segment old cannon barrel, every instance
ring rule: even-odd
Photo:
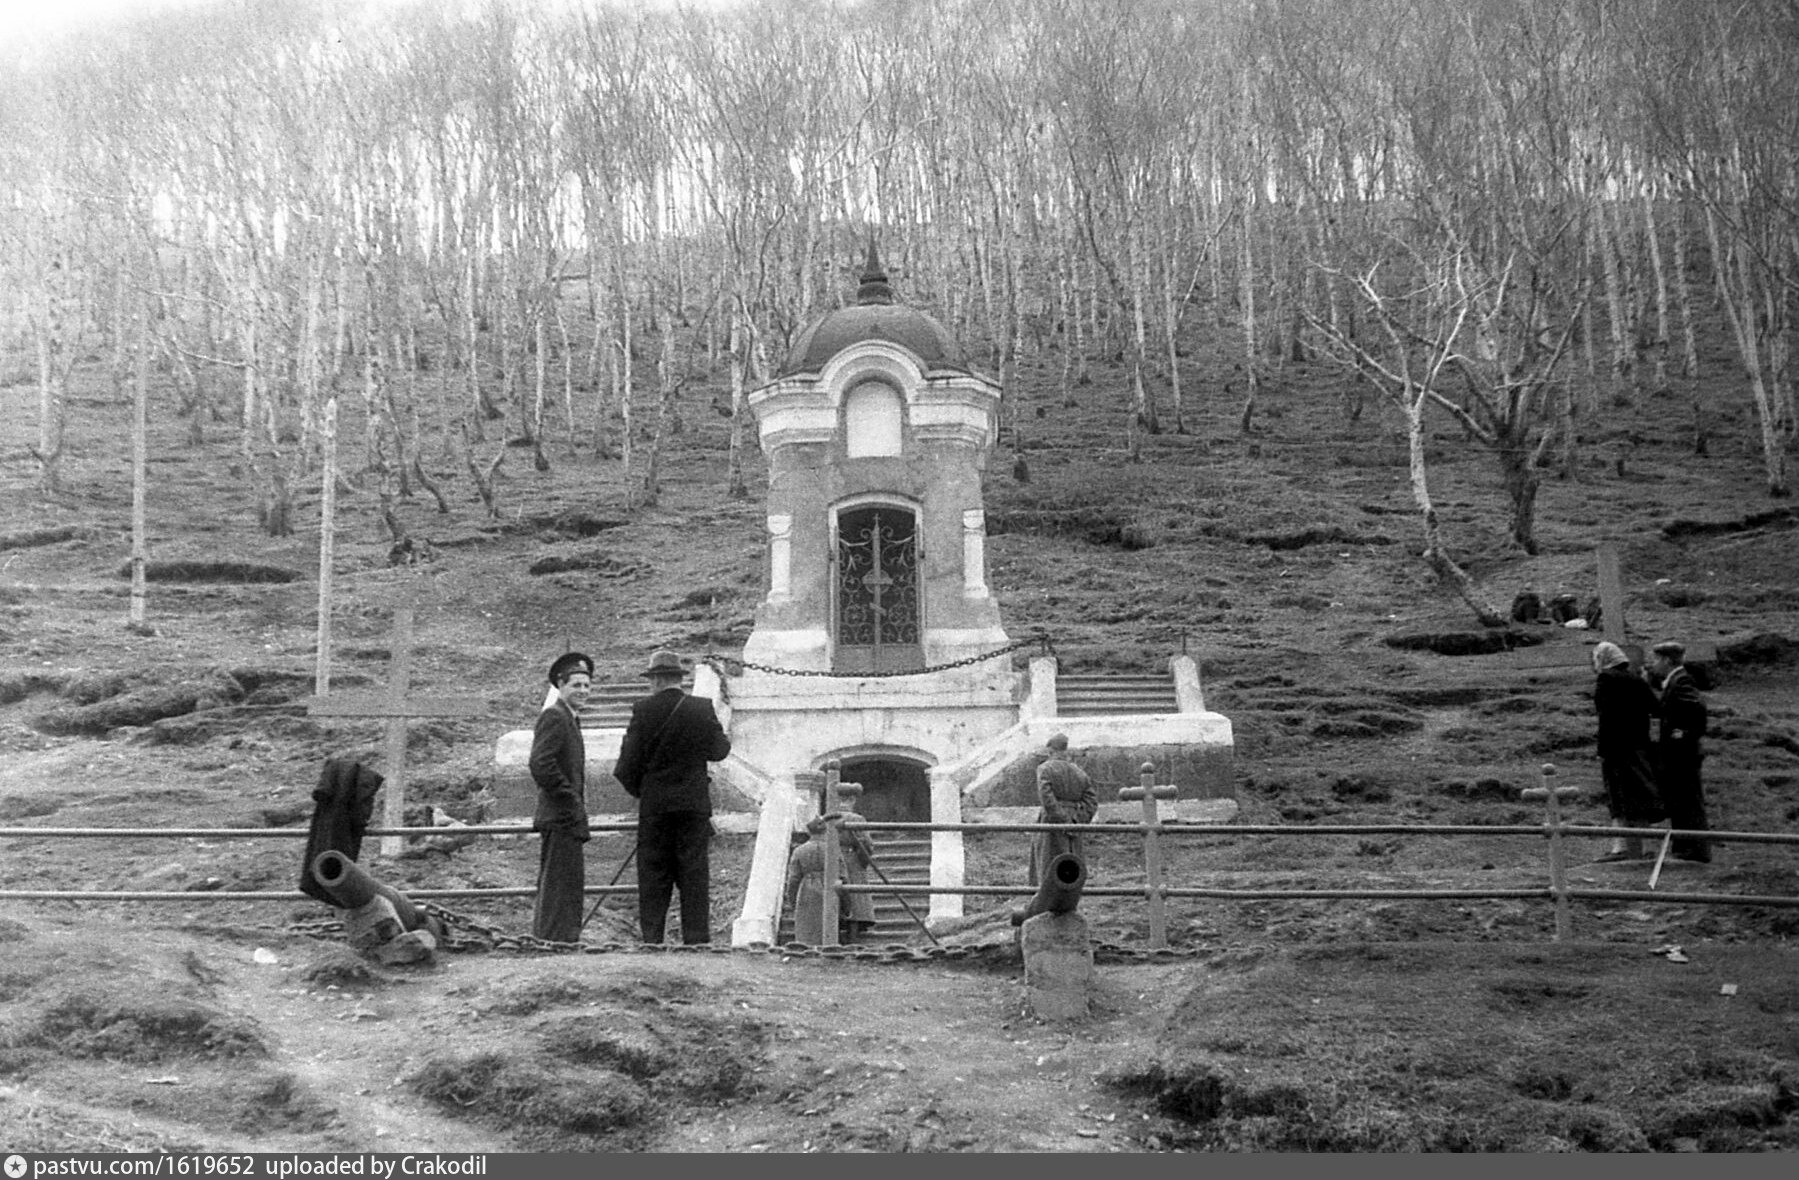
[[[1062,853],[1051,860],[1044,873],[1036,894],[1027,906],[1012,913],[1013,925],[1020,925],[1029,918],[1042,913],[1073,913],[1077,907],[1084,888],[1086,873],[1083,858],[1071,853]]]
[[[391,902],[404,929],[410,931],[425,925],[425,917],[404,893],[373,878],[353,860],[337,850],[326,850],[314,858],[310,870],[314,878],[337,902],[341,908],[349,910],[358,909],[377,896],[384,896]]]

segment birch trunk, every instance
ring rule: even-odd
[[[1178,342],[1178,335],[1181,318],[1180,312],[1186,293],[1176,291],[1172,250],[1165,249],[1162,269],[1164,290],[1164,339],[1175,434],[1185,434],[1184,403]]]
[[[740,295],[734,302],[728,345],[731,410],[727,463],[727,495],[734,500],[744,500],[750,496],[744,473],[746,368],[750,349]]]
[[[475,443],[485,441],[485,423],[491,415],[491,407],[481,386],[481,371],[479,327],[480,316],[477,301],[477,264],[473,249],[465,253],[463,273],[463,307],[464,357],[469,405],[468,419],[470,436]]]
[[[1760,302],[1757,298],[1755,277],[1750,268],[1747,249],[1733,243],[1730,253],[1721,263],[1719,296],[1742,357],[1757,415],[1768,494],[1774,497],[1785,497],[1790,493],[1786,481],[1784,440],[1779,432],[1762,356],[1761,326],[1757,323]]]
[[[644,466],[643,490],[640,504],[645,507],[655,507],[659,502],[659,461],[667,435],[675,397],[679,387],[674,375],[673,315],[665,319],[659,338],[660,342],[657,367],[658,385],[658,400],[656,420]]]
[[[337,406],[336,397],[326,400],[321,417],[321,492],[317,619],[315,670],[315,695],[329,695],[332,652],[332,620],[337,464]]]
[[[1601,199],[1594,203],[1594,230],[1604,278],[1611,350],[1610,372],[1614,389],[1621,389],[1629,377],[1631,369],[1631,351],[1627,342],[1626,305],[1617,253],[1618,243],[1611,229],[1611,219],[1606,212],[1608,201]]]
[[[1688,221],[1685,204],[1677,202],[1672,232],[1676,297],[1681,317],[1683,350],[1681,376],[1690,380],[1699,377],[1699,367],[1693,309],[1687,273],[1687,251]]]
[[[141,306],[136,317],[133,395],[132,445],[132,545],[130,562],[131,582],[128,626],[135,632],[147,635],[147,414],[150,346],[147,316]]]
[[[619,294],[621,339],[618,352],[619,366],[618,402],[620,418],[620,450],[623,485],[625,489],[627,509],[635,505],[634,460],[635,456],[633,404],[634,400],[633,319],[621,285]]]
[[[1645,193],[1642,200],[1644,230],[1647,241],[1654,287],[1656,311],[1656,334],[1653,344],[1654,381],[1657,392],[1669,389],[1668,356],[1670,348],[1670,316],[1668,287],[1654,213],[1654,202],[1651,194]]]
[[[47,295],[44,301],[43,321],[38,332],[39,392],[38,440],[34,455],[40,465],[38,483],[40,491],[46,495],[55,495],[61,491],[61,463],[66,425],[66,384],[68,368],[63,358],[68,346],[63,336],[63,317],[54,295]]]
[[[543,307],[539,305],[531,309],[533,349],[534,353],[533,378],[529,431],[533,443],[535,468],[540,472],[549,470],[550,466],[544,447],[543,429],[547,398],[548,367],[548,338],[546,318]]]
[[[1242,318],[1244,353],[1245,396],[1239,417],[1239,431],[1246,435],[1252,432],[1260,389],[1260,361],[1257,344],[1256,291],[1254,249],[1255,204],[1252,199],[1244,203],[1240,263],[1240,297],[1242,304]]]
[[[1415,502],[1421,514],[1421,530],[1426,544],[1422,556],[1431,569],[1446,581],[1473,611],[1484,627],[1504,627],[1506,618],[1479,593],[1470,576],[1450,556],[1441,538],[1440,523],[1428,488],[1424,423],[1424,400],[1421,390],[1407,393],[1406,414],[1409,480]]]

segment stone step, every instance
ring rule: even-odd
[[[648,693],[647,681],[614,681],[595,683],[588,699],[579,713],[584,729],[623,728],[629,724],[632,707]],[[690,677],[683,682],[683,687],[691,691],[692,682]]]
[[[1128,684],[1143,684],[1166,685],[1172,683],[1172,676],[1163,674],[1127,673],[1107,674],[1064,674],[1057,677],[1057,685]]]
[[[931,840],[904,834],[892,836],[879,832],[869,832],[869,836],[880,873],[867,873],[869,885],[926,885],[930,878]],[[876,945],[907,942],[915,937],[924,938],[917,922],[906,912],[907,903],[921,919],[928,914],[929,906],[926,896],[907,894],[905,904],[892,894],[877,894],[872,898],[876,922],[867,935],[867,941]],[[784,913],[776,940],[783,943],[792,940],[791,915]]]
[[[1171,695],[1166,698],[1146,697],[1091,699],[1059,697],[1057,703],[1057,714],[1068,716],[1115,716],[1174,713],[1179,711],[1177,702]]]

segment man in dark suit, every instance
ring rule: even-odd
[[[1673,830],[1705,831],[1709,829],[1701,773],[1703,752],[1700,744],[1708,723],[1708,707],[1684,661],[1685,647],[1677,641],[1665,641],[1653,646],[1647,672],[1659,684],[1660,724],[1656,746],[1658,783]],[[1712,860],[1709,842],[1699,837],[1677,837],[1670,843],[1673,858],[1703,864]]]
[[[556,697],[544,706],[535,725],[529,768],[539,793],[532,827],[542,834],[533,933],[536,937],[561,942],[579,942],[584,894],[584,844],[591,838],[585,798],[585,749],[578,712],[591,691],[593,660],[583,653],[569,652],[552,663],[548,676]]]
[[[675,651],[657,650],[643,674],[650,682],[651,694],[635,704],[613,774],[628,793],[639,800],[637,856],[641,939],[648,944],[664,942],[666,918],[673,892],[678,888],[681,900],[681,933],[685,945],[710,943],[709,852],[712,813],[708,764],[726,758],[732,746],[709,700],[690,698],[681,687],[686,669]]]

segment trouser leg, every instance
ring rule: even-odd
[[[542,834],[536,902],[534,908],[533,935],[539,938],[563,942],[576,942],[580,936],[584,895],[584,843],[567,832],[547,831]]]
[[[712,832],[710,817],[703,815],[683,815],[679,820],[676,838],[676,885],[680,893],[682,939],[687,946],[710,943],[709,851]]]
[[[1696,768],[1681,767],[1677,773],[1670,775],[1664,790],[1671,827],[1677,830],[1703,831],[1709,828],[1701,781]],[[1671,854],[1684,859],[1707,862],[1711,857],[1710,842],[1700,837],[1675,837],[1671,843]]]
[[[672,843],[669,837],[667,816],[640,817],[638,836],[638,880],[640,935],[644,943],[659,944],[664,941],[666,918],[675,883],[675,868]]]

